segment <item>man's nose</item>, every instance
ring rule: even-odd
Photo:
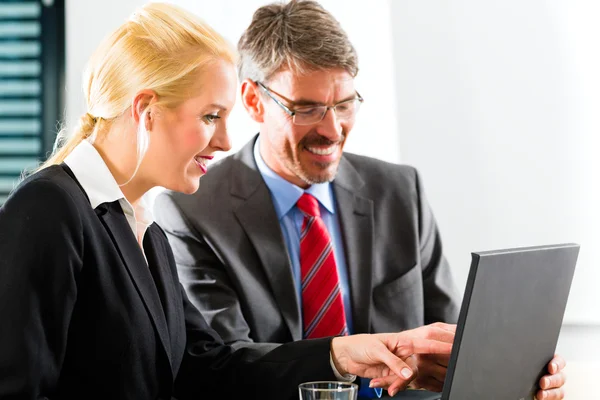
[[[318,134],[329,139],[330,140],[335,142],[340,140],[342,135],[342,128],[340,123],[337,118],[335,111],[331,108],[328,108],[323,119],[319,123],[316,130]]]

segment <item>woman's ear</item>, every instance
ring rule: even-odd
[[[152,90],[146,89],[142,90],[136,94],[133,100],[131,110],[133,119],[137,123],[144,123],[147,131],[150,131],[152,128],[152,123],[154,119],[152,108],[152,104],[156,103],[158,99],[158,95]],[[144,118],[142,121],[142,116]],[[146,111],[146,114],[143,113]]]
[[[241,97],[242,103],[246,109],[251,118],[255,121],[259,123],[264,122],[264,109],[261,97],[259,93],[260,88],[258,87],[257,83],[249,79],[245,79],[241,85]]]

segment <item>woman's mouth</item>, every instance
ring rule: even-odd
[[[203,174],[207,174],[207,163],[208,161],[213,159],[213,156],[194,156],[194,161],[197,167],[201,170]]]

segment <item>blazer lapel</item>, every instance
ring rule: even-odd
[[[334,189],[342,234],[345,247],[346,261],[348,267],[354,329],[354,333],[370,333],[371,289],[371,276],[373,257],[374,224],[373,217],[373,201],[358,194],[360,189],[365,183],[348,160],[342,157],[337,175],[334,181]]]
[[[122,259],[137,290],[144,303],[154,325],[166,354],[169,361],[171,364],[171,352],[167,327],[165,318],[158,292],[143,255],[119,204],[117,200],[115,202],[103,204],[98,207],[96,211],[101,220],[104,224],[112,239],[115,246],[118,250]]]
[[[253,147],[256,140],[252,140],[236,155],[237,161],[232,172],[231,191],[232,196],[239,199],[239,205],[233,210],[242,228],[243,228],[257,253],[271,287],[273,294],[294,341],[302,339],[302,325],[299,302],[294,281],[291,264],[278,220],[269,191],[256,167],[253,154]]]
[[[185,323],[182,311],[181,295],[179,282],[173,274],[174,260],[169,260],[166,239],[156,224],[151,224],[148,229],[144,239],[144,247],[150,268],[152,274],[156,276],[154,280],[156,288],[160,297],[163,313],[167,323],[169,346],[171,353],[171,364],[172,370],[176,373],[181,360],[177,359],[178,355],[184,353],[185,341],[179,340],[182,336],[181,334],[185,329]]]

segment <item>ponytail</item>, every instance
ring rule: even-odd
[[[84,140],[90,138],[94,139],[96,135],[99,123],[102,119],[97,117],[93,117],[90,113],[86,113],[79,119],[79,123],[70,136],[68,130],[64,128],[60,130],[55,141],[52,154],[36,171],[41,170],[50,166],[62,163],[73,150],[78,145]]]

